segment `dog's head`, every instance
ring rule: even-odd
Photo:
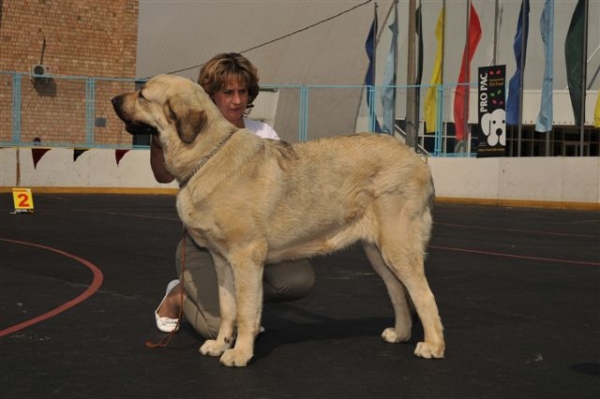
[[[159,134],[166,131],[175,130],[182,141],[188,144],[192,143],[200,132],[207,120],[206,109],[201,105],[212,103],[201,87],[188,79],[172,75],[158,75],[147,82],[137,91],[120,95],[113,98],[112,103],[116,113],[125,123],[127,131],[132,134]]]
[[[492,113],[488,113],[483,115],[481,121],[481,127],[484,134],[487,138],[487,142],[489,146],[496,146],[500,142],[501,146],[505,144],[505,125],[506,127],[505,118],[506,112],[502,109],[495,109]]]

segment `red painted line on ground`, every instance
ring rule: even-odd
[[[50,318],[55,316],[75,306],[84,301],[94,294],[99,289],[103,282],[103,275],[101,270],[92,263],[75,255],[47,246],[21,241],[0,238],[0,241],[29,246],[51,251],[75,260],[81,263],[90,269],[93,274],[93,279],[89,287],[81,294],[75,298],[48,312],[34,318],[10,327],[0,331],[0,337],[8,335]]]
[[[566,263],[582,265],[591,266],[599,266],[600,268],[600,263],[596,262],[581,261],[564,259],[548,258],[531,256],[502,253],[468,249],[430,245],[429,248],[452,251],[459,252],[482,254],[487,255],[530,260],[550,262],[557,263]]]
[[[600,236],[596,235],[591,235],[571,233],[566,233],[549,231],[531,230],[522,229],[504,228],[481,226],[466,225],[451,223],[446,223],[440,222],[434,224],[447,226],[452,227],[472,229],[511,232],[542,235],[559,236],[577,237],[584,238],[589,238],[597,240],[600,239]]]

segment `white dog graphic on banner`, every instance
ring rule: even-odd
[[[491,113],[487,113],[482,116],[481,123],[481,127],[484,134],[487,138],[487,144],[493,147],[499,144],[505,147],[506,141],[506,124],[505,120],[506,112],[502,109],[496,109]]]

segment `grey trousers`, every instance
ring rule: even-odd
[[[220,324],[220,315],[217,277],[212,257],[206,249],[199,246],[186,233],[184,238],[179,243],[176,253],[176,263],[177,273],[182,281],[185,294],[183,310],[186,319],[204,339],[212,339],[216,338]],[[265,265],[263,278],[264,302],[292,301],[302,298],[310,292],[315,282],[315,276],[313,268],[307,260],[301,260]],[[183,269],[182,260],[186,261]],[[186,273],[181,275],[182,268]]]

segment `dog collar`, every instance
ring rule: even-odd
[[[180,180],[179,181],[179,187],[180,189],[184,188],[191,179],[208,161],[211,158],[226,144],[233,135],[235,131],[231,133],[222,141],[207,155],[201,158],[199,162],[190,173]]]

